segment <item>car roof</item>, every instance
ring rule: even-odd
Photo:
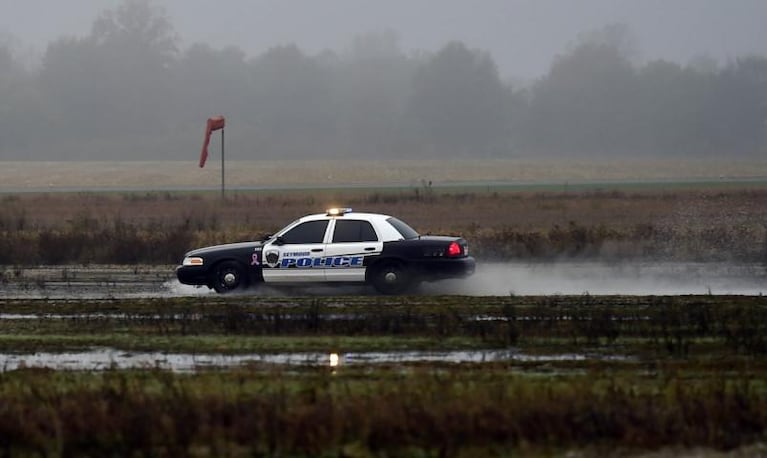
[[[404,237],[397,228],[392,225],[388,220],[393,217],[389,215],[383,214],[348,211],[338,215],[330,215],[327,213],[320,213],[307,215],[299,219],[284,227],[280,232],[281,233],[288,231],[300,224],[313,221],[327,221],[360,220],[369,222],[373,225],[382,241],[390,241],[403,240]]]

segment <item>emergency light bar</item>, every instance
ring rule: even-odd
[[[344,214],[352,212],[352,208],[331,208],[327,210],[327,216],[343,216]]]

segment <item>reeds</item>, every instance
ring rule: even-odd
[[[441,192],[429,186],[413,190],[363,191],[312,191],[235,193],[224,203],[210,194],[167,193],[9,195],[0,200],[0,264],[14,265],[112,263],[176,263],[186,250],[211,244],[258,239],[275,231],[296,218],[340,203],[364,210],[395,215],[411,223],[419,232],[463,235],[469,242],[472,254],[484,260],[584,258],[713,261],[767,262],[766,190],[728,190],[712,192],[681,191],[605,192],[550,192],[544,193],[483,191]]]
[[[556,376],[545,379],[515,375],[513,368],[490,370],[459,368],[444,370],[417,369],[408,374],[389,369],[333,375],[324,370],[292,375],[273,370],[202,374],[192,377],[160,372],[109,372],[102,375],[60,374],[31,371],[0,375],[3,402],[0,411],[0,445],[3,455],[106,456],[144,455],[199,456],[245,455],[288,456],[399,456],[403,455],[458,456],[519,451],[528,453],[596,447],[650,450],[665,446],[700,447],[728,450],[763,439],[767,426],[767,399],[764,382],[742,373],[726,379],[691,380],[686,373],[667,373],[655,378],[629,378],[597,370],[585,375]]]

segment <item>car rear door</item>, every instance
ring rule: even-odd
[[[325,249],[326,260],[325,277],[327,281],[336,282],[365,282],[365,258],[380,254],[383,248],[383,243],[380,236],[369,221],[361,219],[352,219],[345,216],[334,219],[331,225],[331,238]]]
[[[262,270],[264,281],[268,283],[287,282],[310,282],[323,281],[325,277],[323,259],[325,255],[326,238],[328,234],[329,218],[320,220],[306,221],[298,224],[279,236],[267,241],[262,252]]]

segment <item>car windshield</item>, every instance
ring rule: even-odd
[[[389,217],[386,221],[398,231],[402,235],[404,239],[413,239],[419,237],[419,234],[412,228],[409,225],[398,219],[393,217]]]

